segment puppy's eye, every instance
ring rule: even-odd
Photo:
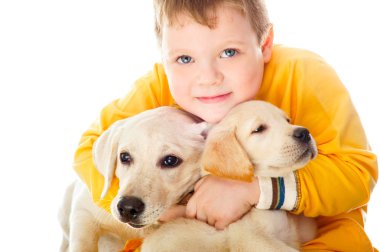
[[[251,132],[251,134],[255,134],[260,133],[266,130],[267,128],[267,126],[263,125],[259,125],[258,127]]]
[[[124,152],[120,153],[120,159],[121,163],[129,165],[132,161],[132,158],[128,152]]]
[[[160,162],[161,167],[164,168],[173,168],[178,166],[182,163],[182,159],[179,158],[173,155],[167,155],[169,156],[165,156]]]
[[[290,118],[286,118],[286,120],[288,123],[292,123],[291,122]]]

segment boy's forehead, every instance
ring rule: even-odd
[[[221,8],[217,10],[214,16],[209,17],[211,18],[209,24],[203,24],[199,22],[193,17],[187,13],[179,13],[171,20],[166,20],[163,25],[162,30],[163,40],[174,33],[183,32],[185,31],[188,32],[193,36],[199,35],[203,32],[207,33],[212,32],[216,34],[219,33],[227,39],[234,40],[239,39],[239,36],[243,33],[250,33],[257,37],[256,33],[252,27],[247,17],[240,11],[234,8]]]
[[[222,5],[215,10],[211,10],[207,12],[207,16],[202,18],[197,18],[193,16],[187,11],[180,11],[174,14],[170,17],[164,18],[163,22],[163,26],[167,28],[169,27],[177,29],[182,28],[191,24],[197,23],[198,24],[209,28],[210,29],[215,29],[218,25],[222,25],[226,23],[236,22],[237,19],[241,20],[243,18],[245,22],[250,23],[246,16],[242,11],[235,8]]]
[[[248,19],[239,12],[235,10],[221,10],[220,14],[216,16],[216,23],[215,27],[211,27],[201,24],[188,14],[182,14],[177,16],[175,20],[170,25],[168,22],[163,26],[162,33],[162,48],[164,53],[169,56],[177,53],[176,51],[185,52],[190,49],[201,44],[203,49],[206,50],[213,45],[215,47],[223,47],[227,45],[240,46],[251,46],[253,40],[257,40],[257,35],[251,26]],[[207,45],[204,44],[206,39]]]

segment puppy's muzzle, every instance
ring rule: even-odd
[[[140,199],[136,197],[130,196],[126,196],[121,198],[117,204],[117,210],[119,214],[120,217],[119,217],[121,221],[127,223],[131,226],[135,228],[140,228],[144,226],[139,224],[138,223],[138,219],[145,209],[145,205],[143,201]]]

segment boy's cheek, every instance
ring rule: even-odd
[[[169,68],[167,72],[166,73],[170,90],[172,94],[182,96],[186,96],[184,95],[190,96],[191,90],[191,86],[192,81],[186,70],[185,71],[181,69],[176,69],[175,67],[173,68]]]

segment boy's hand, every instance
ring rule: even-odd
[[[238,220],[253,207],[252,206],[258,202],[260,191],[257,179],[255,179],[250,183],[234,180],[226,179],[210,175],[201,179],[195,186],[195,192],[189,201],[186,208],[186,216],[190,218],[195,218],[205,222],[219,230],[223,229],[233,222]]]

